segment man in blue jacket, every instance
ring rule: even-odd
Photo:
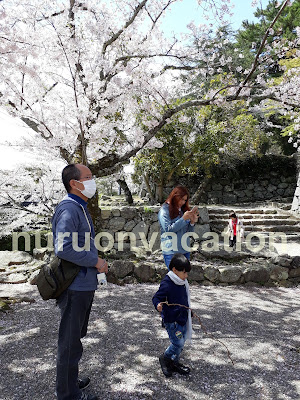
[[[89,317],[95,291],[97,287],[97,274],[103,272],[107,273],[107,264],[105,260],[98,257],[98,253],[94,243],[95,232],[91,218],[87,209],[87,201],[96,193],[96,185],[89,168],[80,164],[70,164],[63,169],[62,180],[68,194],[58,205],[52,219],[52,226],[55,254],[60,258],[74,263],[82,267],[70,286],[60,296],[57,301],[61,314],[58,343],[56,390],[58,400],[98,400],[97,396],[87,394],[81,391],[90,383],[90,378],[78,379],[78,367],[83,351],[81,339],[86,335]]]

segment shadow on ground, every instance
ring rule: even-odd
[[[122,287],[111,285],[97,290],[91,316],[88,336],[84,340],[84,353],[80,366],[82,376],[91,375],[92,383],[88,390],[106,400],[159,399],[264,400],[300,399],[300,354],[296,351],[300,344],[299,322],[300,288],[281,288],[209,287],[191,286],[193,307],[207,330],[227,346],[234,361],[233,366],[223,345],[203,334],[196,320],[194,326],[195,332],[193,344],[184,348],[183,359],[192,369],[192,373],[188,378],[177,375],[170,379],[165,379],[159,368],[158,357],[168,344],[167,333],[161,328],[159,316],[152,306],[151,298],[158,285],[130,285]],[[55,365],[58,317],[58,311],[53,301],[43,302],[30,287],[29,291],[36,300],[33,304],[24,303],[13,306],[13,311],[0,317],[1,363],[0,400],[54,400]]]

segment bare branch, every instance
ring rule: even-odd
[[[152,22],[152,26],[150,30],[150,33],[153,30],[157,22],[160,18],[166,9],[173,3],[177,1],[178,0],[169,0],[167,4],[163,8],[155,19],[153,19],[150,13],[146,7],[145,8],[146,11],[148,15]],[[146,35],[142,42],[143,42],[147,39],[147,35]]]
[[[122,29],[121,29],[108,40],[103,44],[102,53],[104,55],[108,47],[117,40],[120,36],[135,20],[139,13],[145,6],[148,0],[143,0],[135,9],[135,10],[131,18],[127,21]]]
[[[167,70],[171,69],[172,70],[180,70],[189,71],[199,69],[199,67],[197,66],[181,66],[169,65],[167,66],[166,66],[162,69],[161,74]]]
[[[65,11],[65,9],[62,10],[57,12],[56,12],[48,16],[43,16],[43,18],[41,18],[37,19],[37,22],[40,22],[56,16],[63,14]]]

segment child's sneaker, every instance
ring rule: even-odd
[[[173,372],[177,372],[182,375],[188,375],[190,372],[190,368],[178,362],[174,361],[172,363],[172,367],[171,367]]]
[[[166,377],[171,377],[172,375],[172,361],[164,356],[164,354],[163,354],[159,357],[159,361],[161,366],[162,371]]]

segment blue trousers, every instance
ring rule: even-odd
[[[164,354],[166,358],[168,358],[174,361],[179,361],[180,355],[183,349],[185,342],[186,339],[187,325],[181,326],[183,325],[179,325],[177,322],[167,323],[165,321],[165,326],[168,333],[171,344],[170,345],[166,350]]]
[[[81,291],[65,290],[57,300],[57,305],[60,307],[61,317],[58,340],[57,368],[56,387],[57,396],[58,400],[78,400],[81,396],[81,392],[78,386],[78,365],[82,355],[83,350],[81,340],[87,333],[88,322],[94,295],[94,291]]]
[[[164,261],[169,271],[169,265],[174,254],[163,254]],[[187,259],[190,260],[190,253],[186,253],[184,254]]]

